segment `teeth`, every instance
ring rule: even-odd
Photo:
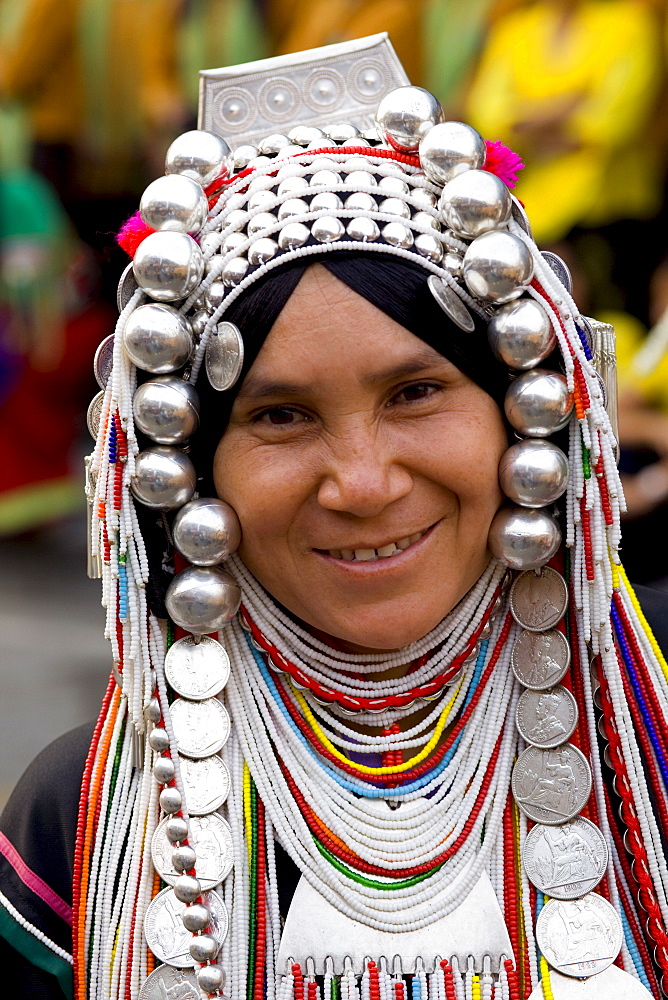
[[[418,532],[414,534],[396,542],[392,542],[387,545],[374,549],[369,548],[365,549],[355,549],[329,550],[329,555],[334,558],[341,559],[345,561],[373,561],[380,558],[387,558],[394,555],[398,552],[406,549],[417,541],[422,537],[423,532]]]
[[[376,549],[355,549],[354,553],[356,561],[369,561],[373,560],[377,558]]]

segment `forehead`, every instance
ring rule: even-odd
[[[276,320],[240,390],[239,396],[255,395],[267,378],[281,377],[312,383],[354,371],[361,377],[372,380],[390,366],[404,365],[417,371],[430,366],[450,364],[442,355],[338,279],[321,265],[315,265],[306,271]]]

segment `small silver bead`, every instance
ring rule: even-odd
[[[411,214],[409,205],[404,201],[398,198],[390,197],[383,200],[379,203],[378,210],[383,213],[395,215],[405,219],[410,219]]]
[[[438,220],[433,216],[427,212],[423,211],[417,211],[412,217],[412,223],[417,227],[421,227],[428,228],[440,231]]]
[[[249,212],[257,209],[263,207],[267,208],[274,205],[276,201],[276,195],[270,190],[262,189],[264,190],[259,190],[250,195],[248,202],[248,210]]]
[[[332,211],[336,211],[341,208],[342,204],[341,200],[337,194],[333,192],[322,192],[312,197],[310,208],[312,212],[323,210]]]
[[[145,715],[148,721],[155,723],[161,722],[161,711],[159,702],[156,697],[152,697],[145,708]]]
[[[246,237],[245,233],[239,232],[230,232],[225,238],[221,246],[221,250],[224,255],[235,250],[245,242],[247,237]]]
[[[377,240],[380,235],[380,230],[375,220],[366,217],[352,218],[347,227],[347,233],[352,239],[364,242],[371,242]]]
[[[160,794],[159,800],[161,809],[167,814],[175,813],[181,809],[182,802],[182,798],[178,789],[172,786],[163,789]]]
[[[196,853],[190,845],[182,844],[176,847],[172,854],[172,865],[175,870],[181,872],[186,872],[195,867],[196,861]]]
[[[309,190],[309,186],[307,178],[303,176],[290,176],[281,181],[277,190],[277,196],[282,197],[287,194],[300,195]]]
[[[309,210],[309,206],[305,200],[301,198],[289,198],[281,204],[278,210],[278,219],[282,221],[287,218],[293,216],[308,214]]]
[[[248,213],[242,209],[232,209],[226,217],[224,221],[224,230],[240,230],[245,227],[248,221]]]
[[[319,186],[330,187],[341,184],[341,176],[336,172],[329,169],[317,169],[312,175],[310,181],[310,186],[315,187]]]
[[[277,220],[275,214],[268,212],[261,212],[249,220],[247,229],[249,235],[254,235],[262,230],[266,230],[276,225]]]
[[[182,916],[182,921],[186,929],[192,933],[194,933],[205,930],[209,924],[211,919],[211,915],[209,910],[203,903],[194,903],[187,907]]]
[[[217,251],[220,245],[219,233],[215,232],[211,232],[202,237],[199,242],[200,248],[205,257],[209,256]]]
[[[258,152],[260,155],[275,156],[281,149],[290,144],[290,139],[285,135],[278,133],[274,133],[261,140],[258,144]]]
[[[233,167],[235,172],[243,170],[248,166],[252,159],[256,158],[257,152],[256,147],[250,144],[244,144],[235,149],[233,155]]]
[[[219,942],[210,934],[200,934],[191,940],[189,946],[190,955],[199,963],[212,962],[217,955],[220,948]]]
[[[461,277],[463,273],[463,256],[454,252],[450,251],[445,254],[443,261],[443,266],[448,269],[453,276],[457,278]]]
[[[153,763],[153,774],[158,783],[165,785],[169,783],[174,778],[175,772],[175,767],[173,761],[168,757],[160,757]]]
[[[188,827],[186,821],[181,817],[172,816],[166,823],[165,828],[166,836],[171,843],[178,843],[186,839],[188,835]]]
[[[302,147],[297,144],[290,143],[278,152],[275,157],[275,161],[278,161],[290,158],[296,154],[303,152]]]
[[[264,263],[274,257],[278,249],[278,243],[273,239],[268,237],[264,237],[259,239],[250,246],[248,253],[248,261],[251,266],[256,266]]]
[[[408,185],[401,177],[394,175],[381,176],[378,182],[378,188],[388,195],[395,195],[406,194],[410,191]]]
[[[200,881],[194,876],[182,874],[177,879],[174,885],[174,894],[178,900],[187,904],[195,902],[201,894],[202,890]]]
[[[239,284],[245,276],[248,269],[249,264],[247,259],[243,257],[237,257],[231,259],[224,267],[222,275],[224,283],[229,286],[233,286]]]
[[[325,243],[333,242],[341,238],[345,232],[344,226],[340,219],[332,216],[324,216],[314,221],[311,230],[313,236],[318,242]]]
[[[345,208],[354,211],[363,213],[377,211],[377,203],[375,198],[371,195],[365,192],[355,192],[347,197],[345,201]]]
[[[168,734],[164,728],[155,726],[149,734],[149,744],[152,749],[158,753],[163,753],[170,747]]]
[[[307,226],[301,223],[287,223],[280,231],[278,235],[278,243],[281,250],[291,250],[302,246],[309,240],[311,233]]]
[[[265,155],[257,155],[249,162],[248,166],[252,168],[258,168],[263,166],[268,165],[272,162],[271,158]]]
[[[422,209],[435,208],[437,204],[437,196],[423,188],[415,187],[411,189],[411,195],[415,204]]]
[[[201,337],[208,320],[209,314],[205,309],[200,309],[190,317],[189,316],[191,326],[193,333],[197,338]]]
[[[223,969],[217,965],[206,965],[197,972],[197,979],[199,988],[205,993],[212,994],[222,989],[225,983],[225,975]]]
[[[429,234],[422,233],[415,236],[415,248],[418,253],[435,263],[439,263],[443,256],[443,245],[439,239]]]
[[[205,293],[205,303],[207,311],[212,312],[221,305],[226,293],[226,287],[222,281],[214,281],[208,288]]]
[[[375,176],[369,170],[359,169],[355,169],[348,173],[345,179],[345,183],[346,187],[356,188],[363,187],[377,187],[377,182]]]
[[[385,225],[382,231],[382,235],[386,242],[393,246],[409,249],[413,244],[413,236],[410,230],[404,224],[397,222],[393,222]]]
[[[325,134],[329,139],[338,144],[350,144],[350,140],[355,138],[360,135],[359,129],[350,123],[342,122],[326,127]]]
[[[323,130],[315,126],[298,125],[291,129],[288,135],[290,141],[300,146],[304,147],[315,141],[325,138],[325,134]]]

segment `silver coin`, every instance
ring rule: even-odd
[[[196,964],[188,949],[193,936],[183,925],[182,916],[187,905],[177,900],[172,888],[166,888],[156,895],[147,908],[144,923],[144,932],[148,947],[159,960],[177,968],[193,968]],[[221,944],[226,939],[228,928],[228,918],[227,909],[223,900],[217,892],[206,892],[202,898],[211,913],[210,932]],[[148,993],[146,997],[160,996],[162,1000],[164,995],[159,993]],[[182,993],[173,994],[181,1000]]]
[[[563,259],[556,254],[550,251],[544,251],[540,253],[550,268],[564,287],[570,294],[572,291],[572,279],[570,271]]]
[[[531,746],[524,750],[515,763],[512,774],[512,791],[515,799],[524,813],[532,820],[551,826],[570,821],[584,808],[591,791],[591,772],[587,761],[582,752],[571,744],[567,743],[555,749],[546,750]]]
[[[196,973],[193,969],[175,968],[170,965],[164,964],[155,969],[144,982],[139,993],[138,1000],[201,1000],[201,995],[197,981]]]
[[[200,701],[217,695],[225,686],[228,680],[230,671],[230,661],[227,652],[219,642],[207,636],[202,636],[197,643],[193,637],[189,635],[180,639],[172,645],[167,653],[165,661],[165,671],[168,682],[178,694],[191,700]]]
[[[233,863],[233,850],[232,833],[227,821],[214,812],[206,816],[193,816],[189,818],[190,834],[189,841],[196,854],[196,872],[203,889],[212,889],[225,879],[231,870]],[[167,837],[165,830],[169,817],[165,817],[158,825],[154,833],[151,844],[151,854],[154,868],[168,885],[174,885],[180,874],[173,868],[171,859],[175,848]]]
[[[198,758],[208,757],[219,752],[227,741],[230,731],[230,718],[223,704],[215,698],[210,698],[203,701],[191,701],[179,698],[172,703],[170,710],[178,751],[186,756]]]
[[[122,274],[117,289],[117,304],[118,312],[121,313],[139,286],[134,275],[133,262],[127,265]]]
[[[532,238],[532,232],[530,223],[526,211],[515,195],[511,195],[512,204],[511,213],[513,219],[528,236]]]
[[[97,439],[105,395],[105,390],[102,389],[94,396],[89,405],[86,418],[88,430],[93,439]]]
[[[446,315],[458,326],[466,332],[473,332],[475,328],[475,323],[468,309],[450,285],[440,277],[432,274],[428,279],[428,285],[433,296]]]
[[[111,374],[113,365],[114,335],[110,334],[100,342],[95,352],[93,366],[96,379],[101,389],[105,389]]]
[[[218,325],[209,338],[206,350],[205,362],[207,374],[211,385],[220,392],[232,387],[238,379],[243,365],[244,355],[244,345],[239,329],[232,322],[223,322]]]
[[[576,702],[570,691],[560,685],[541,691],[526,690],[520,698],[516,710],[516,722],[518,730],[527,743],[546,749],[557,747],[569,739],[576,727],[578,718],[578,710]]]
[[[620,916],[609,902],[597,894],[589,893],[580,899],[563,901],[552,899],[542,909],[536,922],[536,938],[540,949],[551,966],[563,974],[580,978],[600,974],[613,963],[621,948],[623,937],[623,930]]]
[[[215,755],[203,759],[195,760],[180,756],[180,769],[185,791],[188,811],[191,815],[199,816],[214,812],[226,801],[230,788],[230,776],[228,768],[219,756]]]
[[[515,639],[511,654],[511,665],[516,678],[526,687],[535,691],[544,690],[558,683],[565,675],[570,664],[570,647],[564,635],[556,629],[543,632],[535,632],[524,630]]]
[[[595,888],[604,875],[608,861],[608,849],[601,831],[590,821],[582,817],[578,817],[571,822],[557,826],[535,825],[528,834],[522,847],[522,860],[528,878],[539,890],[556,899],[574,899],[583,896]]]
[[[513,617],[522,627],[531,631],[545,631],[552,628],[561,620],[567,607],[568,591],[564,578],[556,571],[549,567],[544,567],[539,571],[530,570],[520,573],[513,583],[510,590],[510,607]]]

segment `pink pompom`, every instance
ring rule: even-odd
[[[120,247],[127,252],[130,257],[134,257],[139,244],[149,235],[156,231],[143,221],[139,212],[135,212],[123,225],[117,235],[116,240]]]
[[[483,169],[497,176],[510,188],[514,188],[517,183],[517,172],[525,167],[520,157],[500,141],[493,141],[486,140],[487,155]]]

